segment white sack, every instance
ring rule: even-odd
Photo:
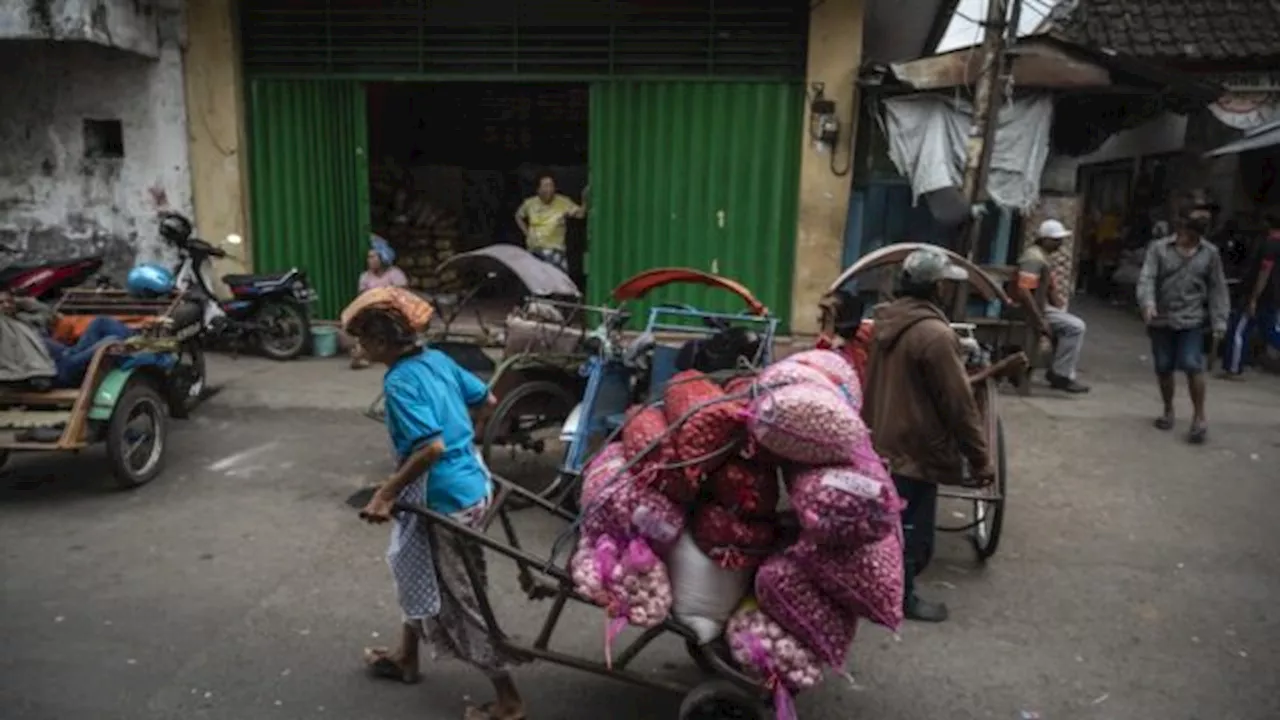
[[[673,613],[676,619],[692,629],[701,643],[707,643],[721,635],[727,622],[749,589],[751,578],[751,570],[727,570],[719,566],[699,549],[689,533],[684,532],[668,556],[666,561],[673,592]]]

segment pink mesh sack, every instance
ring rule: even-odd
[[[821,661],[833,667],[842,668],[848,651],[856,632],[857,618],[820,592],[799,567],[784,555],[774,555],[763,564],[757,573],[755,584],[756,596],[762,610],[817,655]]]
[[[586,508],[599,496],[601,490],[612,483],[626,464],[626,458],[622,443],[616,442],[609,444],[588,462],[583,472],[583,480],[580,493],[580,506]]]
[[[849,467],[825,467],[802,470],[788,479],[789,498],[806,537],[817,544],[853,547],[876,542],[890,535],[902,532],[900,513],[904,506],[888,476],[876,477]]]
[[[735,457],[728,460],[708,477],[712,497],[721,505],[746,518],[770,518],[775,514],[780,494],[775,466]]]
[[[813,583],[816,588],[845,610],[896,632],[903,620],[904,577],[902,540],[897,533],[892,533],[878,542],[860,547],[851,552],[845,547],[821,547],[802,538],[785,552]]]
[[[730,570],[754,569],[769,554],[776,540],[776,529],[772,520],[750,520],[742,518],[730,510],[715,503],[702,503],[695,512],[693,520],[692,536],[699,549],[721,567]]]
[[[823,674],[820,660],[815,654],[758,608],[754,602],[748,602],[735,612],[727,624],[725,634],[733,660],[750,676],[760,681],[766,686],[794,693],[819,685]],[[790,698],[775,698],[775,704],[785,708]],[[781,719],[787,713],[775,709],[776,716]]]
[[[782,363],[795,363],[818,370],[830,381],[843,391],[848,401],[855,407],[861,407],[862,401],[861,386],[856,371],[848,361],[838,353],[828,350],[816,349],[802,352],[789,356]]]
[[[748,427],[752,435],[761,446],[784,459],[811,465],[830,465],[850,462],[855,443],[867,441],[869,433],[857,412],[839,389],[824,379],[820,382],[805,382],[764,389],[750,405]],[[792,367],[805,367],[795,363]]]
[[[583,507],[583,532],[592,535],[606,534],[616,538],[638,537],[646,540],[656,552],[665,553],[675,544],[685,524],[685,514],[682,508],[656,489],[630,480],[625,474],[621,483],[608,486],[593,505]]]
[[[758,384],[763,387],[778,387],[788,385],[808,383],[827,384],[834,386],[835,382],[819,369],[803,363],[793,362],[788,358],[767,367],[759,374]]]
[[[706,375],[693,369],[676,374],[666,387],[664,394],[664,410],[667,422],[675,428],[674,447],[677,462],[686,463],[683,472],[687,477],[698,478],[723,462],[724,456],[720,454],[738,435],[742,426],[743,401],[727,400],[726,392]]]

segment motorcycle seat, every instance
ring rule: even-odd
[[[254,285],[256,286],[277,284],[284,281],[291,273],[289,272],[279,272],[277,273],[233,274],[224,275],[222,279],[225,284],[229,286],[235,286]]]

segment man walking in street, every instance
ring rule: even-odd
[[[905,585],[904,612],[909,620],[944,622],[948,614],[945,604],[925,601],[915,594],[915,579],[932,554],[939,484],[988,485],[995,479],[981,417],[961,358],[960,342],[940,307],[947,294],[943,285],[967,279],[967,271],[952,264],[940,249],[928,248],[912,252],[903,262],[899,282],[899,298],[877,308],[868,361],[862,415],[872,433],[875,450],[886,460],[900,496],[908,504],[903,512]]]
[[[1042,336],[1052,339],[1054,348],[1052,365],[1046,374],[1051,388],[1072,393],[1086,393],[1090,388],[1076,380],[1076,371],[1083,344],[1086,325],[1082,319],[1065,311],[1066,296],[1058,286],[1052,270],[1049,256],[1060,249],[1065,239],[1071,236],[1071,232],[1059,220],[1047,219],[1039,227],[1035,244],[1026,249],[1019,260],[1017,280],[1014,286],[1015,298],[1025,310],[1029,322],[1033,323]],[[1045,292],[1037,298],[1037,291],[1043,288]]]
[[[1136,291],[1143,318],[1149,328],[1154,366],[1163,403],[1163,411],[1154,424],[1163,431],[1175,426],[1174,398],[1176,370],[1186,374],[1194,413],[1187,440],[1195,445],[1206,442],[1208,431],[1205,403],[1206,396],[1204,337],[1206,325],[1212,331],[1216,345],[1225,333],[1229,310],[1228,291],[1221,257],[1217,248],[1203,238],[1212,219],[1212,207],[1206,202],[1188,200],[1179,214],[1174,235],[1152,243],[1147,250]]]
[[[1223,372],[1228,379],[1241,379],[1247,358],[1248,347],[1256,327],[1273,328],[1279,319],[1275,316],[1280,306],[1280,273],[1275,266],[1280,260],[1280,213],[1267,213],[1265,234],[1249,256],[1240,287],[1241,305],[1233,317],[1227,333],[1223,359],[1224,363]]]

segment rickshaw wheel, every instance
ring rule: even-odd
[[[761,702],[726,680],[709,680],[697,686],[686,695],[681,704],[678,716],[679,720],[765,720],[765,710]]]
[[[121,489],[137,488],[153,480],[163,468],[167,428],[166,401],[148,381],[135,379],[131,381],[116,403],[107,426],[106,438],[107,452],[116,486]]]
[[[486,425],[482,443],[482,455],[491,470],[541,497],[551,499],[564,481],[559,467],[563,456],[559,434],[576,401],[560,385],[549,381],[534,381],[517,386],[503,397]],[[522,451],[530,451],[544,463],[549,459],[553,467],[534,467],[537,477],[531,477],[529,472],[501,466],[504,453]],[[512,495],[506,503],[513,509],[527,508],[531,503],[520,496]]]
[[[980,561],[985,562],[996,553],[1001,538],[1007,490],[1007,461],[1006,446],[1002,420],[997,418],[996,434],[997,472],[995,487],[998,496],[998,500],[974,500],[975,524],[969,533],[970,541]]]

